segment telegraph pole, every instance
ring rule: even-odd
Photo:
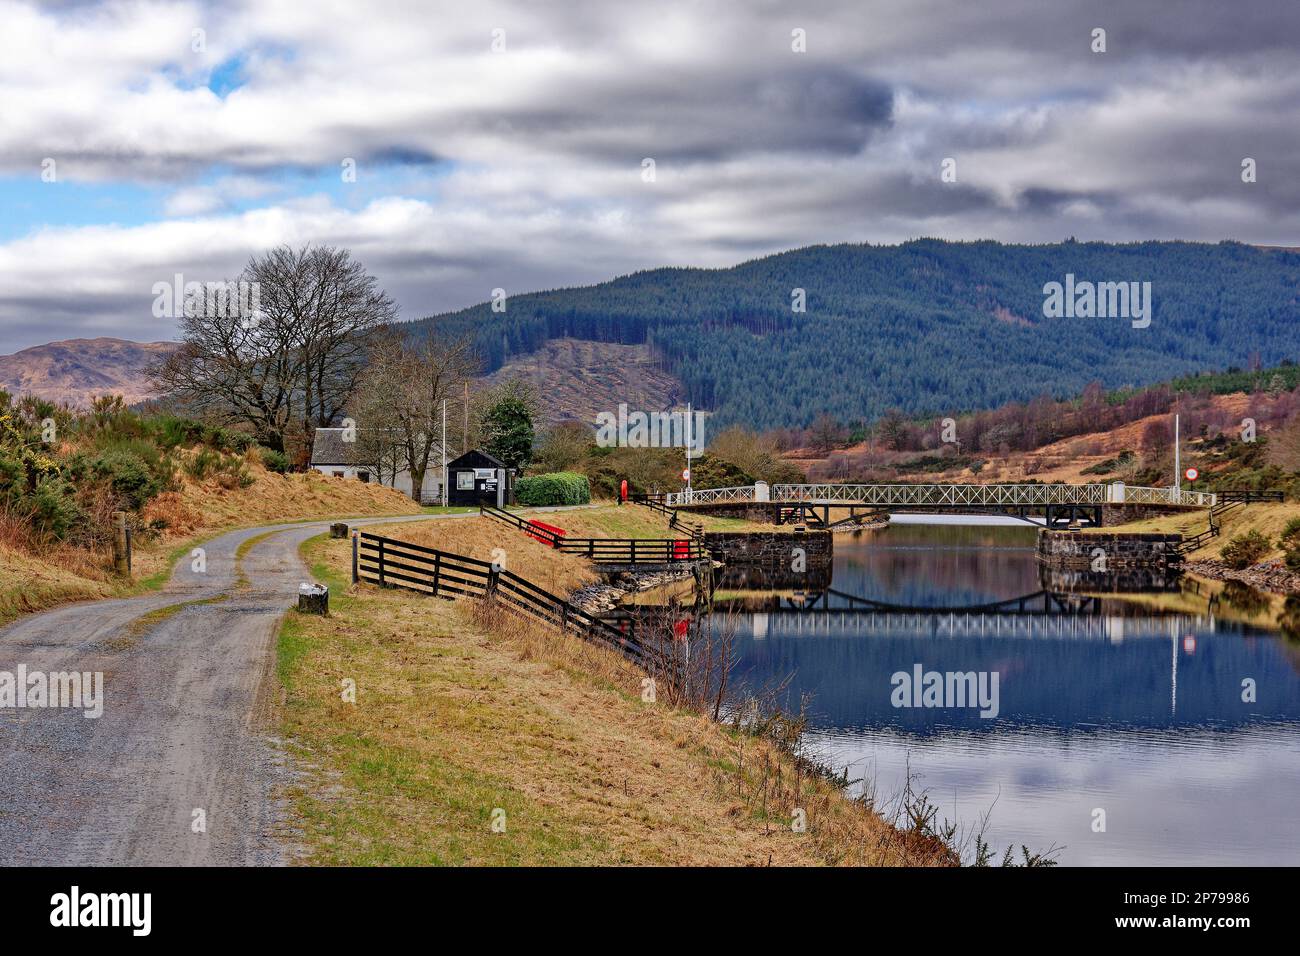
[[[1180,460],[1180,417],[1176,412],[1175,417],[1175,443],[1174,450],[1175,454],[1174,469],[1174,478],[1175,476],[1174,488],[1176,493],[1175,500],[1180,500],[1181,496],[1181,484],[1182,476]]]
[[[691,471],[692,455],[691,456],[693,437],[693,421],[692,404],[688,402],[686,436],[686,461],[687,477],[686,500],[689,502],[691,498],[693,475]]]
[[[442,470],[441,482],[442,488],[442,504],[444,508],[448,506],[447,469],[446,440],[447,400],[444,398],[442,405],[442,435],[441,448]]]

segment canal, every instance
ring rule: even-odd
[[[1300,864],[1300,828],[1293,823],[1300,794],[1300,643],[1275,626],[1279,601],[1241,587],[1185,580],[1173,590],[1141,594],[1062,593],[1040,575],[1033,527],[894,523],[887,529],[837,537],[831,585],[815,592],[718,592],[710,627],[733,635],[737,677],[750,687],[772,687],[787,679],[782,704],[793,709],[809,699],[807,747],[825,763],[848,770],[855,793],[871,792],[880,807],[896,802],[910,782],[968,834],[981,826],[993,848],[1055,849],[1061,865]]]

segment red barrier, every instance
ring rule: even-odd
[[[675,560],[686,560],[690,558],[690,540],[675,540],[673,546],[673,556]]]
[[[562,538],[567,534],[564,529],[535,520],[529,520],[528,525],[545,533],[540,533],[530,530],[525,530],[526,535],[554,547],[558,547],[558,538]]]

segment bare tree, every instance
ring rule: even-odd
[[[154,384],[161,391],[218,420],[248,425],[265,445],[284,451],[287,437],[300,429],[304,439],[303,455],[314,429],[333,424],[356,390],[377,330],[396,319],[396,306],[368,272],[345,250],[307,245],[296,250],[285,245],[249,260],[238,281],[254,291],[251,303],[241,295],[231,300],[224,282],[187,297],[180,322],[183,346],[152,369]]]
[[[453,410],[466,381],[478,371],[480,364],[466,339],[446,343],[434,334],[414,342],[399,334],[388,334],[374,350],[373,359],[363,378],[359,393],[366,398],[358,407],[358,440],[367,429],[374,435],[388,436],[378,442],[392,451],[411,476],[413,498],[418,501],[425,476],[442,439],[443,401]],[[448,414],[448,444],[452,446],[459,437],[457,416]]]

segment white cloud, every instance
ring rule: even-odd
[[[1300,120],[1300,83],[1289,68],[1300,11],[1280,4],[1247,23],[1215,0],[1192,0],[1178,22],[1118,0],[1047,6],[1036,0],[995,0],[976,6],[921,0],[894,0],[870,6],[835,0],[800,7],[669,0],[650,11],[641,3],[427,3],[404,0],[305,4],[121,2],[50,7],[0,0],[0,174],[35,178],[42,157],[54,157],[63,181],[154,185],[160,192],[161,220],[137,226],[103,225],[89,206],[82,227],[41,228],[0,245],[0,351],[86,329],[116,325],[129,337],[167,337],[141,302],[151,283],[175,272],[232,275],[250,255],[278,242],[328,242],[351,246],[414,317],[484,299],[495,285],[515,291],[589,281],[656,264],[724,265],[763,252],[814,242],[903,240],[918,235],[1039,241],[1063,238],[1231,238],[1286,245],[1300,226],[1300,175],[1291,132]],[[245,84],[222,98],[202,85],[209,73],[237,55]],[[1111,50],[1102,57],[1087,51],[1088,30],[1106,23]],[[359,161],[358,183],[342,189],[332,180],[345,156]],[[1246,154],[1260,161],[1261,183],[1241,185],[1238,162]],[[959,184],[938,182],[939,162],[957,158]],[[808,30],[808,53],[790,52],[790,29]],[[640,163],[648,155],[657,161],[657,182],[642,182]],[[506,29],[506,53],[491,53],[492,29]],[[301,186],[286,185],[285,169],[302,169]],[[192,50],[193,30],[204,30],[205,49]]]

